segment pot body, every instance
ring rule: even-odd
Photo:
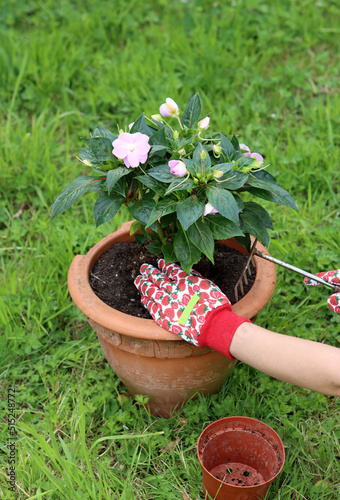
[[[77,306],[87,317],[89,322],[96,332],[106,357],[112,368],[125,385],[131,395],[141,394],[149,397],[148,405],[152,414],[167,417],[184,403],[199,393],[216,393],[231,373],[236,361],[231,361],[220,353],[207,347],[196,347],[182,340],[175,335],[161,328],[152,320],[135,317],[120,312],[108,306],[95,295],[89,283],[89,275],[99,257],[115,243],[133,241],[133,237],[129,233],[131,222],[122,224],[120,229],[103,239],[86,254],[76,256],[70,266],[68,277],[68,285],[71,296]],[[255,263],[257,272],[255,282],[249,293],[233,306],[234,312],[248,318],[254,317],[267,303],[274,291],[276,282],[276,273],[274,264],[255,257]],[[221,242],[244,253],[248,252],[232,238]],[[268,253],[264,247],[259,245],[260,250]]]
[[[281,471],[285,460],[284,446],[278,434],[269,426],[258,420],[251,418],[234,416],[224,418],[210,424],[202,433],[198,441],[197,451],[202,471],[204,492],[207,498],[207,493],[216,500],[263,500],[271,484]]]

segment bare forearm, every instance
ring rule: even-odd
[[[243,323],[236,331],[230,346],[230,352],[234,357],[259,370],[281,380],[328,395],[340,396],[340,349],[332,346],[272,332],[250,323]]]

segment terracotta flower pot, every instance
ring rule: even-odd
[[[198,456],[202,470],[205,498],[209,498],[207,493],[215,500],[263,500],[271,484],[281,471],[285,460],[284,446],[278,434],[269,426],[258,420],[251,418],[234,416],[224,418],[214,422],[204,429],[198,441],[197,450]]]
[[[216,393],[230,374],[235,364],[220,353],[207,347],[199,348],[187,343],[176,336],[159,327],[152,319],[143,319],[122,313],[108,306],[95,295],[89,283],[89,275],[99,257],[115,243],[133,241],[129,233],[131,222],[122,224],[120,229],[103,239],[86,254],[76,256],[70,266],[68,277],[68,285],[71,296],[76,305],[87,317],[89,322],[96,332],[106,357],[113,369],[132,395],[140,394],[149,396],[149,408],[153,414],[168,417],[173,410],[198,393]],[[248,318],[254,317],[266,304],[274,292],[276,281],[275,265],[255,256],[256,272],[256,280],[249,293],[233,306],[234,312]],[[222,242],[232,248],[236,248],[243,253],[248,252],[233,239]],[[263,246],[259,245],[261,251],[267,252]]]

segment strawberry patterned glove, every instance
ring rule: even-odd
[[[140,269],[141,275],[137,276],[135,284],[142,295],[141,301],[158,325],[196,346],[208,346],[224,354],[230,359],[235,359],[230,353],[229,348],[236,329],[244,322],[250,322],[249,320],[239,316],[232,312],[230,301],[217,286],[194,270],[189,275],[180,267],[174,263],[165,264],[164,260],[160,259],[158,263],[160,270],[148,264],[143,264]]]
[[[339,286],[335,289],[336,293],[334,293],[329,297],[327,301],[330,309],[337,313],[340,313],[340,270],[334,270],[326,272],[320,272],[315,275],[322,278],[327,282],[335,284]],[[304,281],[306,285],[317,286],[321,286],[323,285],[309,278],[305,278]]]

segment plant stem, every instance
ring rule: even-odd
[[[176,115],[176,119],[178,120],[181,130],[183,130],[183,127],[180,119],[177,113]]]
[[[160,222],[158,221],[156,221],[157,233],[163,245],[167,243],[167,239],[165,235]]]

